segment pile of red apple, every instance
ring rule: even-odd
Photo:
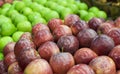
[[[0,74],[120,74],[120,23],[120,18],[118,18],[114,21],[110,20],[106,20],[99,18],[92,18],[90,21],[86,22],[80,19],[77,15],[72,14],[65,17],[64,22],[60,19],[56,18],[50,20],[47,25],[40,23],[36,24],[32,29],[32,34],[28,33],[29,32],[24,33],[16,43],[14,42],[8,43],[5,47],[3,52],[4,52],[5,59],[2,61],[0,61]]]

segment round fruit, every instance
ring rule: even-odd
[[[17,32],[13,33],[12,37],[15,42],[17,42],[21,36],[24,32],[20,31],[15,31]]]

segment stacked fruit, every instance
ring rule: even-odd
[[[33,26],[32,30],[32,34],[28,32],[25,32],[15,44],[15,42],[11,42],[6,45],[3,51],[4,53],[5,59],[1,61],[0,62],[0,73],[17,74],[68,74],[116,74],[117,69],[119,74],[120,64],[119,60],[120,60],[120,32],[120,27],[119,29],[120,23],[120,18],[118,18],[114,21],[110,20],[106,21],[104,19],[96,18],[92,18],[90,21],[86,22],[80,19],[78,15],[70,14],[72,15],[67,15],[64,20],[64,22],[60,19],[56,18],[52,19],[48,22],[48,26],[41,23],[39,23]]]
[[[0,9],[0,54],[3,58],[3,56],[1,52],[3,52],[3,49],[6,44],[10,42],[16,42],[24,32],[31,32],[32,26],[34,26],[36,24],[42,22],[40,23],[46,24],[46,22],[53,18],[61,18],[63,19],[66,15],[74,13],[77,14],[83,19],[87,21],[93,17],[107,18],[105,17],[107,17],[105,12],[102,11],[95,7],[91,7],[89,10],[88,7],[85,3],[76,2],[75,0],[63,0],[65,1],[57,0],[49,0],[51,1],[43,0],[33,0],[35,1],[29,0],[24,0],[22,1],[13,1],[13,3],[11,4],[7,3],[3,5]],[[7,0],[9,1],[11,0]]]

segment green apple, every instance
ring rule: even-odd
[[[41,14],[37,12],[34,12],[29,15],[28,16],[29,21],[31,21],[31,22],[41,17]]]
[[[94,7],[88,8],[90,9],[87,11],[92,12],[95,14],[99,12],[99,9],[97,7],[93,6]]]
[[[28,21],[21,21],[23,22],[19,22],[17,25],[17,27],[18,31],[29,32],[31,32],[32,27],[30,22]]]
[[[25,4],[26,6],[30,6],[32,4],[32,0],[22,0]]]
[[[13,24],[17,15],[18,16],[21,14],[17,13],[13,13],[15,14],[11,14],[10,16],[11,20],[12,18]]]
[[[88,7],[86,3],[79,3],[78,7],[79,7],[80,10],[88,10]]]
[[[80,10],[79,13],[80,18],[83,19],[84,19],[84,17],[89,13],[85,10]]]
[[[33,1],[43,5],[48,1],[46,0],[33,0]]]
[[[15,31],[17,32],[13,33],[12,37],[15,42],[17,42],[21,36],[24,32],[20,31]]]
[[[68,2],[64,1],[58,0],[57,3],[63,6],[67,6]]]
[[[56,6],[58,6],[58,4],[52,1],[47,1],[45,4],[45,6],[50,8],[54,10],[55,8],[56,10]]]
[[[107,16],[106,12],[102,11],[98,11],[100,12],[96,13],[96,15],[98,18],[102,18],[106,19],[107,17]]]
[[[78,11],[78,9],[77,5],[73,4],[68,4],[67,7],[71,9],[74,13],[77,13]]]
[[[62,17],[60,18],[64,19],[65,17],[66,16],[70,14],[73,14],[72,10],[70,8],[66,8],[62,10],[64,11],[61,12],[61,14]]]
[[[94,17],[96,17],[96,15],[92,12],[88,12],[88,13],[84,18],[85,21],[88,21]]]
[[[31,15],[29,14],[33,13],[32,9],[28,7],[24,7],[21,11],[21,13],[25,15],[26,16]]]
[[[5,36],[1,38],[0,39],[0,52],[3,52],[3,48],[6,47],[4,46],[10,42],[13,42],[13,39],[9,36]]]
[[[10,8],[2,8],[1,12],[0,13],[0,14],[5,15],[6,15],[9,9]]]
[[[11,4],[10,3],[6,3],[1,7],[4,8],[10,8],[11,6]]]
[[[25,3],[21,1],[17,2],[15,5],[15,9],[19,11],[25,7]]]
[[[2,52],[0,52],[0,60],[3,60],[4,58],[4,56]]]
[[[27,17],[21,14],[20,14],[16,16],[15,17],[14,22],[15,24],[19,23],[23,21],[27,21]]]
[[[76,1],[74,0],[66,0],[66,2],[70,3],[74,3]]]
[[[65,8],[64,6],[57,5],[54,10],[58,12],[59,13],[63,12]]]
[[[39,18],[37,19],[32,22],[32,26],[37,25],[35,24],[41,23],[46,24],[47,23],[45,19],[43,18]]]
[[[45,16],[45,17],[47,21],[48,21],[53,18],[59,18],[59,14],[55,11],[50,11],[52,12],[48,12],[50,13]]]
[[[6,23],[12,23],[11,19],[3,15],[0,15],[0,26],[4,23],[8,22]]]
[[[17,30],[15,26],[11,23],[7,22],[6,22],[2,24],[1,27],[1,35],[3,36],[7,36],[11,35]]]
[[[15,14],[19,14],[17,10],[13,9],[10,10],[9,9],[6,15],[9,17],[10,17]]]
[[[40,10],[40,14],[43,16],[41,17],[44,17],[52,11],[52,10],[49,9],[49,8],[44,8],[41,12]]]

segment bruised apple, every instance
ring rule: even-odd
[[[85,64],[79,64],[75,65],[71,68],[70,69],[67,73],[68,74],[95,74],[95,73],[92,68]]]
[[[58,41],[57,44],[59,48],[60,48],[62,52],[68,52],[72,54],[73,54],[78,50],[79,46],[79,42],[77,38],[75,36],[71,35],[64,35],[66,36],[62,36]]]
[[[47,25],[41,23],[37,23],[39,24],[34,25],[32,29],[32,33],[33,35],[39,31],[42,30],[46,30],[50,31]]]
[[[71,26],[72,26],[75,22],[80,20],[80,17],[78,15],[72,14],[70,14],[66,16],[64,20],[64,24],[70,27]]]
[[[88,24],[84,21],[82,20],[78,20],[80,21],[76,21],[71,27],[71,29],[74,35],[76,35],[81,31],[88,28]]]
[[[60,25],[60,26],[56,28],[53,32],[53,36],[56,42],[57,41],[58,41],[59,38],[64,35],[72,35],[72,31],[71,30],[68,26],[64,25]]]
[[[89,63],[89,66],[94,70],[95,74],[116,74],[116,69],[114,61],[109,57],[107,56],[99,56],[95,58]]]
[[[3,50],[4,56],[5,56],[9,53],[13,51],[14,51],[15,42],[11,42],[9,43],[5,46]]]
[[[38,31],[33,37],[33,40],[36,46],[38,47],[42,44],[48,41],[52,41],[53,39],[53,37],[50,31],[46,30],[42,30]]]
[[[77,36],[77,37],[79,41],[80,47],[90,47],[92,41],[97,35],[97,33],[92,29],[86,29],[81,31],[80,31]]]
[[[42,59],[37,59],[33,61],[29,64],[28,65],[25,69],[24,72],[24,74],[53,74],[52,70],[50,66],[46,60]]]
[[[67,53],[63,52],[65,53],[60,53],[53,55],[50,59],[50,64],[52,68],[54,73],[59,74],[66,74],[69,69],[75,64],[74,61],[74,60],[73,56],[69,53],[65,52]]]
[[[48,26],[52,32],[53,31],[54,31],[55,28],[61,25],[63,25],[63,23],[61,19],[57,18],[55,18],[51,19],[48,23]]]
[[[40,53],[41,58],[46,59],[48,62],[50,58],[50,57],[55,54],[60,53],[60,51],[57,45],[55,45],[57,44],[52,41],[47,41],[49,42],[46,42],[39,47],[38,50],[39,55]]]
[[[115,46],[111,52],[110,51],[109,55],[113,60],[115,63],[117,68],[120,69],[120,56],[119,58],[120,54],[120,45],[116,45],[118,46]]]
[[[111,50],[112,50],[115,45],[114,42],[111,37],[110,37],[106,35],[102,34],[94,38],[91,44],[90,48],[99,55],[108,55]]]
[[[74,53],[74,57],[76,64],[81,64],[81,63],[85,64],[89,64],[89,62],[93,59],[97,57],[97,54],[89,48],[82,48],[78,50],[77,50],[75,54]]]

